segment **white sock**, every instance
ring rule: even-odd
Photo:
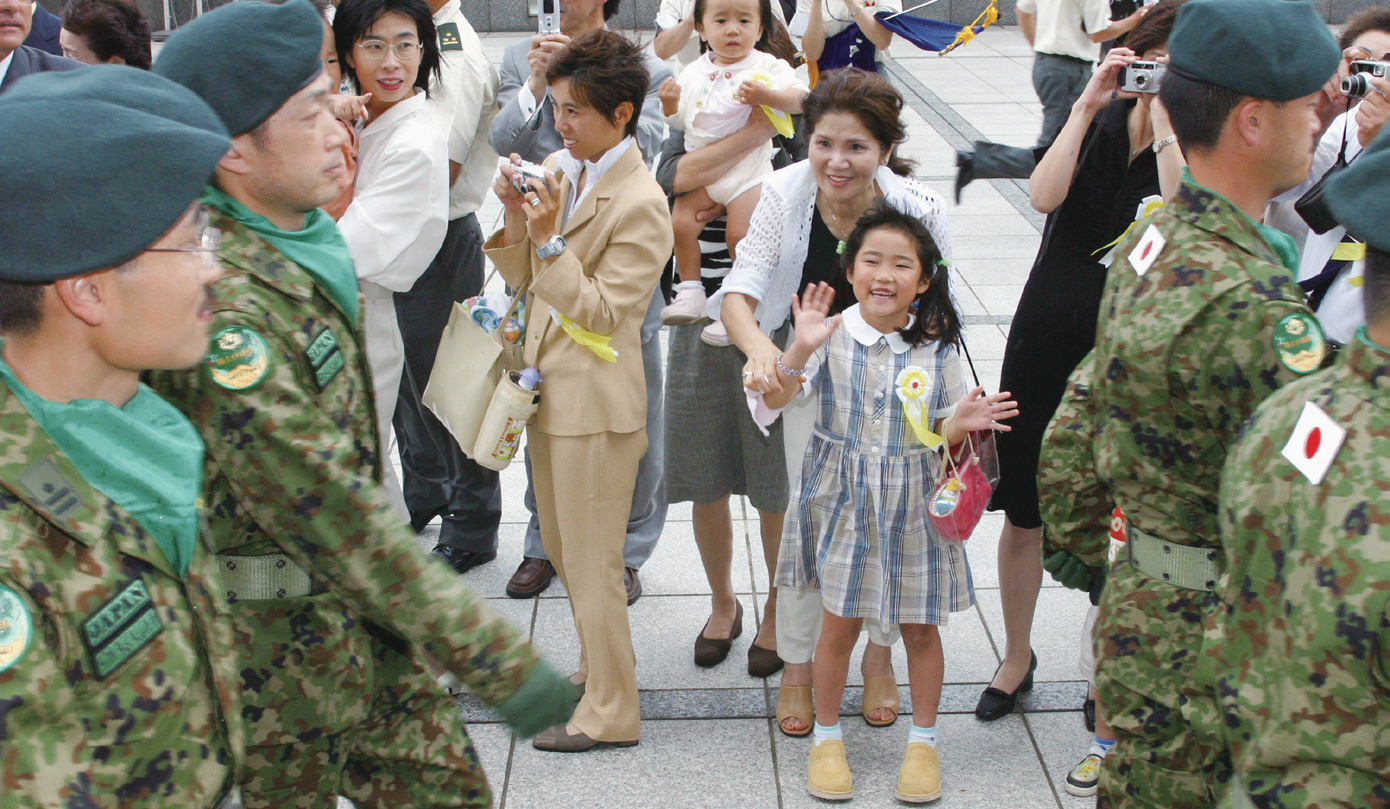
[[[818,723],[814,723],[812,736],[814,744],[818,745],[824,741],[833,740],[842,740],[842,734],[841,725],[838,721],[834,726],[823,726]]]
[[[1115,744],[1115,740],[1103,740],[1097,736],[1093,738],[1091,747],[1087,754],[1094,754],[1104,758]]]
[[[675,287],[675,291],[678,292],[690,289],[704,290],[704,285],[702,281],[697,280],[695,281],[680,281]]]
[[[909,725],[909,729],[908,744],[919,743],[923,743],[935,748],[937,743],[936,730],[935,726],[928,727],[924,728],[913,725]]]

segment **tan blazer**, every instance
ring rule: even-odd
[[[524,354],[526,364],[539,370],[543,378],[540,407],[533,429],[553,435],[576,436],[603,432],[630,433],[646,425],[646,389],[639,333],[649,304],[674,243],[667,199],[651,176],[635,143],[600,179],[560,231],[567,244],[567,251],[544,266],[529,238],[511,247],[502,247],[503,229],[496,231],[483,247],[509,285],[519,287],[530,275],[532,293]],[[599,335],[610,335],[619,358],[614,364],[600,359],[591,350],[575,342],[550,316],[551,306],[581,326]],[[560,176],[561,200],[567,200],[572,190],[570,177]],[[548,158],[546,165],[554,172],[556,163]]]

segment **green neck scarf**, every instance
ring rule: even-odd
[[[332,217],[317,207],[306,215],[304,227],[297,231],[285,231],[212,185],[207,185],[201,198],[202,202],[230,216],[259,235],[320,282],[353,323],[357,321],[358,298],[358,282],[348,247]]]
[[[1192,178],[1189,169],[1185,167],[1182,175],[1184,180],[1199,187],[1221,200],[1238,216],[1250,223],[1277,255],[1285,268],[1297,273],[1300,263],[1298,245],[1294,238],[1275,228],[1254,221],[1232,202],[1219,193],[1197,182]]]
[[[46,401],[24,386],[0,357],[0,377],[87,482],[134,517],[158,545],[180,577],[186,573],[197,542],[199,519],[197,501],[201,492],[204,445],[193,425],[183,414],[143,384],[127,405],[118,408],[102,400],[87,399],[64,403]]]

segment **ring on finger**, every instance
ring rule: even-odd
[[[538,207],[541,203],[540,197],[536,197],[529,200],[529,204],[533,207]]]

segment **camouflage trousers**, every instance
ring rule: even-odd
[[[1203,635],[1205,616],[1219,604],[1215,593],[1184,589],[1149,578],[1126,561],[1115,565],[1103,592],[1095,632],[1097,704],[1115,734],[1116,743],[1105,759],[1100,776],[1097,806],[1118,809],[1203,809],[1214,806],[1229,777],[1229,767],[1219,749],[1219,740],[1191,728],[1181,709],[1181,692],[1192,683]]]
[[[410,659],[379,643],[373,643],[377,675],[374,694],[361,696],[373,702],[368,719],[340,732],[320,735],[300,743],[249,747],[241,787],[245,809],[335,809],[338,795],[350,799],[358,809],[439,809],[461,807],[480,809],[492,805],[489,786],[454,699]]]

